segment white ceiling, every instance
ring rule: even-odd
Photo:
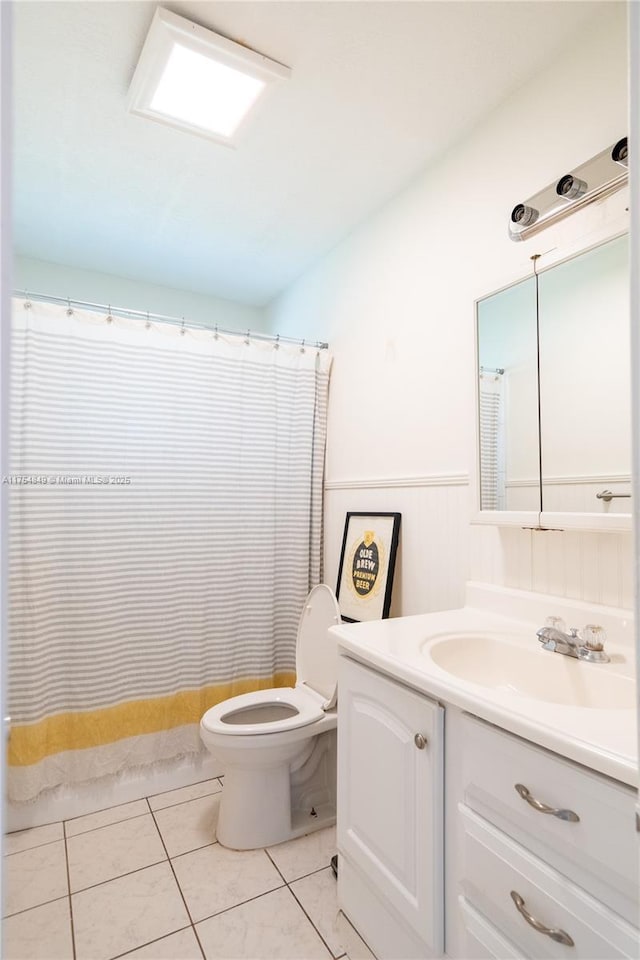
[[[385,0],[187,2],[161,4],[291,67],[292,80],[280,85],[249,121],[236,151],[127,113],[128,86],[156,4],[144,2],[46,2],[22,2],[15,5],[15,239],[19,254],[260,305],[266,303],[508,95],[562,49],[589,18],[602,13],[608,2],[448,2]]]

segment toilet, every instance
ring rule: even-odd
[[[312,589],[305,602],[299,623],[296,644],[296,687],[262,690],[230,698],[209,709],[201,719],[200,732],[205,747],[224,765],[225,774],[217,827],[217,839],[224,846],[240,850],[270,846],[332,824],[335,820],[336,790],[337,677],[338,657],[336,640],[328,633],[328,628],[340,622],[339,607],[333,591],[324,583]]]

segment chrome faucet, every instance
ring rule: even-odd
[[[548,618],[547,625],[537,630],[536,635],[544,649],[581,660],[589,662],[603,663],[610,662],[610,657],[605,653],[603,645],[607,635],[602,627],[590,624],[583,629],[584,638],[581,638],[577,628],[570,628],[569,633],[560,628],[560,623],[564,629],[564,623],[558,618]]]

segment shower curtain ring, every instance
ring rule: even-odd
[[[28,310],[31,309],[32,304],[31,303],[27,290],[25,288],[24,292],[24,296],[25,300],[24,305],[24,309]]]
[[[150,329],[151,325],[149,313],[147,310],[146,314],[146,318],[145,329]]]
[[[68,317],[69,316],[73,316],[73,310],[71,306],[71,302],[69,296],[67,299],[68,307],[66,312]]]
[[[218,340],[219,338],[218,328],[218,324],[215,324],[214,335],[214,340]]]
[[[251,332],[249,328],[247,331],[246,337],[244,341],[245,345],[250,346],[250,338]]]
[[[181,336],[184,336],[185,334],[185,321],[184,317],[182,317],[181,328],[180,332]]]
[[[300,353],[303,354],[306,352],[305,347],[305,339],[303,339],[302,342],[300,350]]]
[[[112,305],[108,304],[108,313],[106,319],[107,324],[111,324],[113,320],[113,316],[111,314],[111,306]]]
[[[279,349],[280,343],[280,335],[278,334],[276,334],[276,341],[274,345],[274,349],[277,350]]]

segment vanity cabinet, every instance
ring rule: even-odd
[[[338,796],[339,904],[379,960],[442,957],[458,960],[492,958],[608,960],[639,957],[637,836],[635,830],[636,791],[450,705],[441,705],[427,695],[344,655],[340,657],[338,744]]]
[[[432,700],[352,660],[341,657],[339,674],[338,777],[338,804],[339,896],[342,907],[377,956],[413,958],[442,956],[443,943],[443,708]]]

